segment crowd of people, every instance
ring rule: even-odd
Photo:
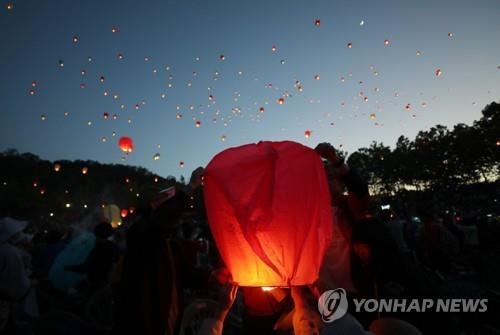
[[[401,217],[392,209],[371,210],[368,186],[353,167],[348,166],[332,145],[321,142],[315,149],[323,161],[330,191],[333,219],[333,238],[324,255],[317,281],[306,286],[265,290],[259,287],[237,287],[220,256],[210,230],[203,200],[203,168],[194,169],[188,186],[181,188],[169,188],[158,193],[136,216],[136,220],[125,227],[113,229],[109,223],[96,216],[93,232],[81,231],[70,225],[55,231],[43,231],[31,236],[26,233],[28,222],[5,217],[0,220],[0,334],[109,334],[118,333],[153,334],[294,334],[298,335],[323,334],[460,334],[464,327],[464,320],[453,314],[415,313],[383,315],[376,313],[354,313],[350,311],[341,319],[331,323],[323,323],[317,307],[318,297],[327,290],[344,288],[349,297],[368,298],[392,297],[415,298],[453,296],[446,284],[446,276],[453,272],[456,259],[467,247],[465,235],[449,217],[439,217],[425,210],[419,212],[420,221]],[[468,293],[479,296],[484,293],[479,286],[470,285]]]

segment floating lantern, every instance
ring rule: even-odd
[[[211,230],[220,253],[232,276],[233,280],[241,286],[279,287],[312,284],[317,279],[324,252],[332,237],[332,217],[327,179],[321,159],[313,149],[291,141],[275,142],[266,141],[228,149],[215,156],[207,166],[204,172],[204,187],[205,201]]]
[[[102,211],[103,217],[106,222],[110,223],[113,228],[117,228],[122,223],[121,214],[120,208],[117,205],[113,204],[108,204],[103,206],[102,207]]]
[[[132,139],[130,137],[124,136],[119,139],[118,145],[121,150],[126,153],[128,153],[132,152],[134,148],[134,144]]]
[[[121,208],[120,215],[123,219],[124,218],[128,216],[129,212],[129,210],[125,208],[123,208],[122,210]]]

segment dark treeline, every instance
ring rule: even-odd
[[[439,124],[426,131],[420,131],[413,141],[401,135],[394,149],[374,141],[369,148],[362,148],[350,155],[348,161],[350,165],[355,166],[371,187],[373,193],[382,201],[406,202],[406,204],[418,202],[420,206],[432,210],[439,210],[445,207],[457,207],[471,211],[476,205],[487,211],[498,210],[497,200],[500,196],[499,178],[500,174],[500,104],[493,102],[485,107],[482,112],[482,117],[471,125],[458,124],[451,130]]]
[[[78,222],[100,206],[106,204],[114,204],[121,208],[134,209],[139,209],[159,191],[180,182],[173,177],[165,178],[158,176],[143,168],[116,164],[103,164],[93,161],[59,161],[53,162],[41,159],[37,156],[30,153],[19,153],[15,150],[11,149],[0,154],[0,217],[10,216],[31,221],[37,223],[59,223]]]

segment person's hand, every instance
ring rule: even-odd
[[[220,288],[218,300],[218,307],[215,313],[215,316],[218,320],[223,321],[230,310],[233,304],[236,299],[238,287],[234,282],[228,282]]]
[[[337,153],[334,147],[330,143],[322,142],[324,143],[320,143],[316,146],[315,150],[322,158],[326,159],[332,163],[334,164],[340,159],[337,155]]]
[[[308,287],[296,286],[291,288],[291,292],[294,303],[294,313],[292,318],[292,322],[294,330],[294,334],[299,335],[319,335],[320,331],[321,318],[318,313],[311,308],[308,302],[308,295],[307,293]]]

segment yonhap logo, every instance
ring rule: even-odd
[[[437,312],[454,313],[458,312],[463,313],[483,313],[488,311],[488,298],[482,298],[475,299],[467,298],[450,298],[446,299],[440,298],[429,299],[407,298],[396,298],[384,299],[366,298],[359,299],[355,298],[351,300],[354,304],[355,312],[380,313],[384,312],[391,313],[412,313]],[[343,317],[347,312],[349,303],[348,303],[346,291],[342,287],[337,289],[325,291],[319,298],[318,303],[318,309],[322,317],[323,322],[330,323]]]
[[[342,288],[337,288],[337,289],[325,291],[319,298],[318,303],[318,309],[322,317],[323,322],[330,323],[343,317],[347,312],[348,307],[348,303],[346,291]]]

